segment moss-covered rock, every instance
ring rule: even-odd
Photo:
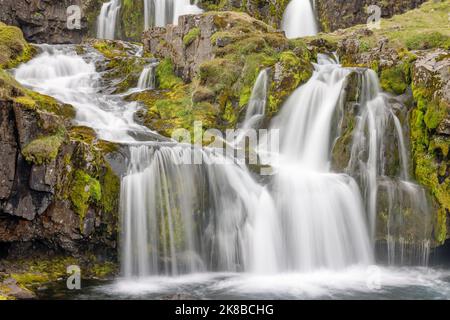
[[[34,163],[38,165],[47,164],[56,159],[61,145],[63,142],[64,136],[56,134],[58,135],[45,136],[34,140],[28,144],[23,148],[22,153],[26,160],[30,162]]]
[[[191,130],[194,121],[202,121],[204,129],[215,128],[221,130],[236,126],[249,101],[253,86],[260,71],[267,68],[272,68],[271,76],[273,79],[269,95],[270,109],[269,116],[273,115],[291,92],[312,75],[311,54],[301,40],[289,42],[284,35],[263,22],[254,19],[243,13],[229,12],[208,12],[200,15],[181,17],[180,26],[168,26],[166,30],[159,28],[152,28],[144,34],[144,43],[147,50],[161,61],[156,70],[156,76],[159,90],[135,95],[134,98],[145,103],[147,111],[142,116],[148,126],[166,135],[178,127]]]
[[[0,67],[8,68],[12,68],[23,62],[30,60],[32,58],[36,51],[31,45],[27,43],[23,36],[22,32],[19,28],[12,26],[8,26],[0,22]]]
[[[439,125],[450,118],[450,100],[448,95],[449,85],[448,73],[446,69],[450,68],[450,58],[441,59],[449,53],[445,51],[437,51],[420,57],[413,67],[412,72],[412,80],[413,94],[417,106],[412,110],[410,122],[414,167],[416,179],[430,190],[436,201],[437,214],[435,218],[435,225],[434,234],[436,242],[443,243],[450,235],[449,229],[450,223],[450,164],[448,151],[450,143],[449,137],[444,133],[440,133],[437,129]]]
[[[135,56],[138,46],[127,42],[116,40],[101,40],[95,39],[88,42],[91,45],[103,55],[107,59],[106,68],[106,73],[103,78],[110,83],[110,87],[117,93],[125,92],[132,88],[136,87],[140,75],[145,65],[149,63],[148,56],[142,57]]]

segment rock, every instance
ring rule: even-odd
[[[81,0],[47,0],[43,1],[39,0],[2,0],[1,3],[0,21],[10,25],[14,25],[21,28],[26,39],[31,42],[60,44],[69,43],[81,43],[83,36],[88,32],[88,22],[86,17],[83,12],[89,12],[82,9],[81,29],[76,29],[70,30],[67,25],[67,8],[72,5],[78,5],[81,9],[86,8],[87,2],[93,1]]]
[[[16,299],[25,299],[27,300],[36,298],[36,295],[31,291],[19,285],[15,279],[11,278],[7,278],[7,279],[2,282],[4,283],[0,283],[0,286],[4,288],[6,292],[5,292],[8,296],[13,297]]]
[[[12,104],[5,101],[0,103],[0,159],[2,159],[0,166],[0,200],[9,198],[13,186],[17,152],[17,144],[14,129],[14,114],[12,108]]]
[[[144,46],[146,50],[159,57],[170,57],[173,63],[176,65],[178,73],[184,80],[189,82],[195,75],[198,71],[200,65],[204,62],[214,58],[213,47],[211,40],[212,35],[216,32],[217,28],[215,24],[213,15],[188,15],[179,17],[178,25],[169,25],[165,28],[158,27],[154,27],[144,32],[143,37]],[[183,40],[195,27],[200,33],[186,46]]]
[[[335,1],[337,0],[316,0],[316,7],[319,23],[323,31],[328,32],[350,27],[359,24],[365,24],[369,18],[374,13],[368,13],[366,8],[370,5],[378,5],[381,10],[381,18],[388,18],[393,16],[393,15],[402,13],[415,8],[427,0],[407,0],[385,1],[361,0]]]

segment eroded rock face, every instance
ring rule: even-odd
[[[392,15],[403,13],[409,10],[417,7],[426,0],[401,0],[389,1],[357,0],[316,0],[316,9],[319,22],[323,31],[328,32],[349,27],[358,24],[362,24],[367,22],[369,18],[373,13],[368,13],[366,8],[371,5],[376,5],[380,7],[381,11],[381,18],[388,18],[394,16]]]
[[[165,28],[158,27],[154,27],[144,32],[143,37],[144,46],[146,50],[159,57],[170,57],[173,63],[176,65],[178,73],[186,81],[190,81],[197,71],[200,65],[204,62],[214,58],[213,50],[213,46],[211,42],[211,37],[217,30],[214,20],[214,16],[210,15],[188,15],[180,17],[178,25],[169,25]],[[189,44],[184,40],[192,30],[199,30],[197,35],[192,34],[192,38]]]
[[[67,25],[67,8],[72,5],[77,5],[81,8],[85,8],[86,0],[48,0],[44,1],[38,0],[0,0],[0,21],[10,25],[14,25],[21,28],[26,39],[31,42],[40,43],[62,44],[67,43],[79,43],[87,32],[88,26],[87,20],[82,11],[81,29],[76,29],[70,30]]]
[[[117,235],[118,181],[101,153],[89,144],[66,136],[65,141],[61,146],[55,159],[41,163],[34,163],[26,160],[22,153],[23,148],[32,141],[50,133],[46,129],[45,120],[50,115],[45,111],[32,109],[6,98],[0,101],[0,154],[2,158],[0,165],[0,244],[9,244],[8,252],[0,252],[1,256],[13,255],[19,257],[25,257],[33,251],[33,243],[43,244],[49,250],[77,255],[93,249],[106,250],[113,257],[115,256]],[[79,183],[72,174],[75,170],[82,171],[84,175],[97,179],[106,196],[97,203],[78,203],[83,196],[73,196]],[[86,205],[86,212],[80,210],[77,206]],[[62,121],[53,113],[52,116]],[[68,130],[72,129],[66,124]]]

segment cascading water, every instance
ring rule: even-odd
[[[156,135],[147,128],[134,123],[133,116],[139,106],[136,102],[125,103],[120,96],[105,94],[101,92],[100,81],[102,76],[95,70],[95,62],[101,59],[101,55],[93,50],[87,52],[86,60],[77,55],[73,46],[51,46],[43,45],[39,47],[43,52],[27,64],[21,65],[15,72],[15,76],[18,81],[36,91],[54,97],[60,101],[74,106],[76,110],[76,124],[92,127],[101,139],[113,141],[126,141],[133,142],[137,140],[147,139]]]
[[[146,30],[152,26],[163,27],[169,24],[177,25],[179,16],[183,15],[192,14],[197,14],[203,12],[197,5],[191,4],[191,0],[144,0],[144,25]]]
[[[267,99],[267,93],[269,81],[269,70],[264,68],[259,74],[257,78],[254,86],[252,92],[248,105],[246,112],[244,121],[241,126],[242,129],[257,129],[263,119],[265,115]]]
[[[286,38],[294,38],[317,35],[318,31],[318,28],[311,0],[291,0],[291,1],[286,8],[282,19],[281,28],[286,34]]]
[[[103,4],[100,13],[97,19],[97,38],[102,39],[108,39],[112,40],[115,38],[115,34],[117,19],[121,6],[121,0],[112,0]]]
[[[247,270],[252,262],[248,259],[252,245],[250,217],[257,214],[273,216],[274,211],[270,197],[266,191],[252,179],[246,168],[233,164],[221,164],[217,156],[201,149],[179,145],[177,146],[146,146],[132,147],[128,174],[123,178],[121,195],[122,211],[122,226],[124,233],[122,245],[122,265],[125,276],[144,276],[160,274],[168,274],[172,275],[204,271],[240,271]],[[192,165],[194,156],[203,157],[201,164]]]
[[[319,55],[319,62],[311,79],[303,86],[296,90],[286,102],[279,116],[273,120],[272,129],[280,128],[281,137],[280,158],[278,162],[274,179],[270,186],[277,210],[280,230],[272,233],[279,236],[275,239],[266,238],[259,244],[258,255],[264,253],[266,243],[281,242],[276,268],[277,272],[290,270],[301,271],[310,271],[320,268],[339,269],[354,264],[370,264],[373,260],[372,251],[361,196],[356,182],[349,175],[332,173],[330,169],[331,133],[333,115],[337,106],[348,71],[325,57]],[[264,271],[263,264],[258,267]]]
[[[407,148],[403,130],[397,114],[402,112],[402,105],[390,102],[390,97],[381,91],[377,74],[371,70],[365,70],[359,74],[360,88],[358,106],[360,111],[357,117],[357,123],[355,127],[350,160],[346,171],[357,179],[362,189],[369,218],[371,237],[376,238],[377,219],[385,214],[387,239],[388,259],[390,263],[427,263],[430,243],[431,227],[430,213],[424,189],[411,181],[409,174]],[[409,215],[408,221],[404,218]]]
[[[155,89],[156,82],[155,73],[156,67],[158,64],[157,62],[153,62],[144,68],[138,80],[137,89],[142,90],[151,89]]]

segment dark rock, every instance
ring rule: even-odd
[[[31,42],[60,44],[69,43],[81,43],[83,36],[88,32],[88,23],[86,15],[90,13],[85,11],[88,2],[93,2],[86,0],[47,0],[43,1],[39,0],[1,0],[0,5],[2,9],[0,12],[0,21],[10,25],[14,25],[21,28],[26,39]],[[72,5],[78,5],[81,9],[81,29],[76,29],[70,30],[67,25],[67,17],[68,19],[67,8]]]
[[[14,115],[11,103],[5,101],[0,103],[0,160],[1,158],[0,167],[0,200],[9,198],[13,186],[17,151],[17,145],[14,128]]]
[[[319,23],[323,31],[328,32],[350,27],[354,25],[367,23],[368,18],[373,14],[367,12],[366,9],[369,5],[378,5],[381,10],[381,18],[388,18],[393,16],[393,15],[402,13],[415,8],[422,4],[426,0],[401,0],[391,1],[355,0],[346,1],[326,0],[316,0],[316,7]]]

